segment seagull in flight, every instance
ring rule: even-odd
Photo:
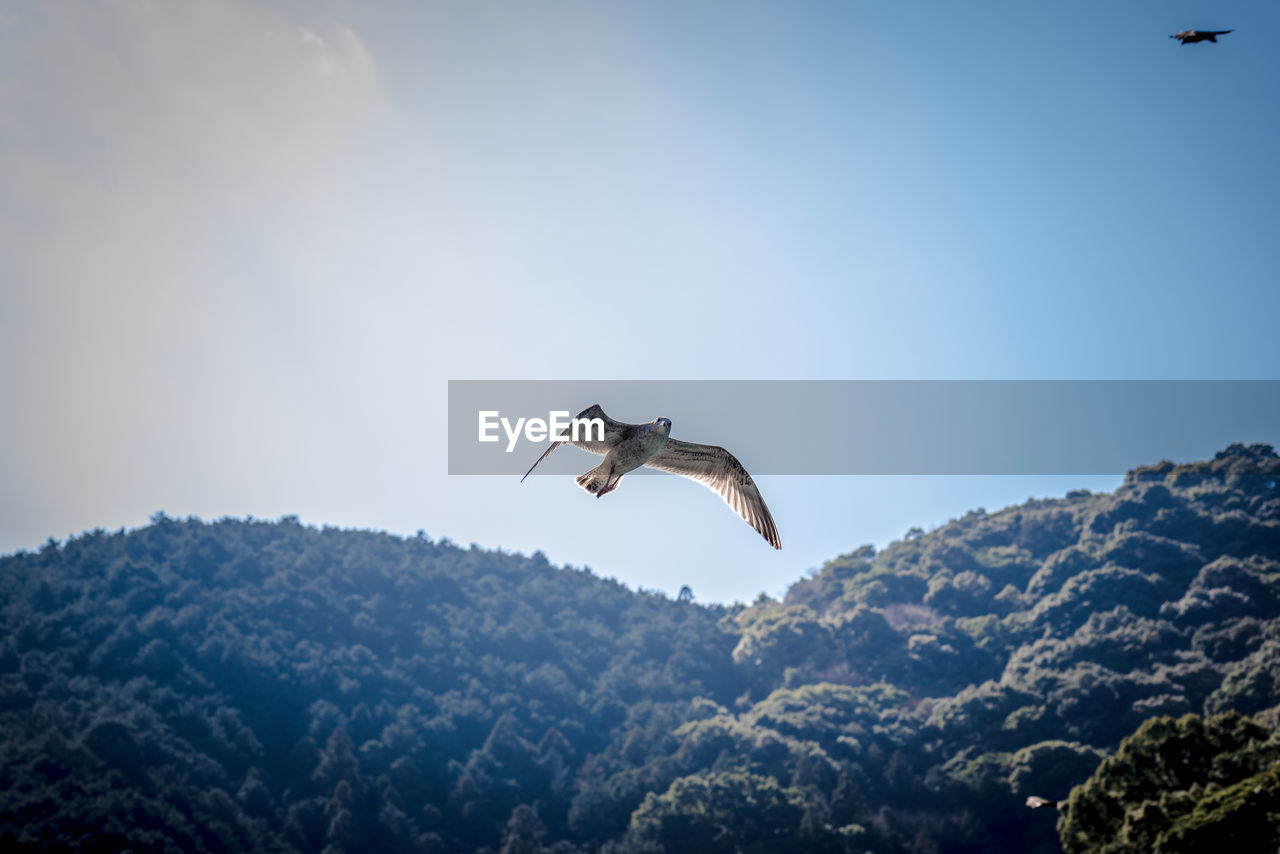
[[[582,431],[584,438],[571,437],[568,429],[560,433],[527,472],[522,481],[554,450],[562,444],[569,444],[605,458],[601,464],[576,478],[577,485],[598,498],[616,489],[625,474],[643,466],[689,478],[709,488],[777,550],[782,548],[774,520],[751,476],[737,459],[722,447],[686,442],[670,438],[671,420],[662,416],[647,424],[628,424],[609,418],[599,405],[592,405],[577,415],[573,421],[590,421],[597,418],[604,426],[603,440],[589,430]]]
[[[1233,32],[1233,30],[1219,31],[1209,31],[1183,30],[1169,37],[1178,39],[1182,45],[1203,41],[1207,41],[1217,43],[1216,36]]]

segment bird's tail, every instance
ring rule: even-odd
[[[622,474],[613,478],[613,465],[602,463],[601,465],[581,475],[577,476],[576,481],[578,485],[590,494],[600,497],[616,489],[622,478]]]

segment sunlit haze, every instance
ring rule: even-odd
[[[449,379],[1278,379],[1280,115],[1276,108],[1280,6],[1261,3],[684,3],[116,2],[4,4],[0,17],[0,553],[99,528],[139,527],[159,509],[173,517],[298,517],[307,524],[379,529],[531,553],[672,595],[687,583],[701,602],[772,596],[837,554],[1029,498],[1116,487],[1123,471],[1081,476],[759,477],[785,546],[777,553],[699,485],[672,477],[639,477],[599,502],[562,477],[448,476],[444,432]],[[1235,29],[1218,43],[1179,45],[1169,34],[1206,26]],[[1278,434],[1212,438],[1201,459],[1231,442],[1280,442]]]

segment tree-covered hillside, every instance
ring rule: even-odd
[[[1070,854],[1126,854],[1131,851],[1158,854],[1199,854],[1224,845],[1237,852],[1272,852],[1280,849],[1280,734],[1232,712],[1206,719],[1190,714],[1178,719],[1163,717],[1147,720],[1084,784],[1074,789],[1065,810],[1061,836]]]
[[[868,546],[836,559],[776,601],[726,608],[679,602],[531,557],[459,548],[445,541],[248,520],[180,521],[161,516],[134,532],[96,532],[0,559],[0,840],[3,849],[591,852],[722,851],[1060,851],[1055,812],[1024,807],[1028,794],[1063,800],[1149,718],[1232,712],[1255,716],[1251,738],[1276,726],[1280,703],[1280,460],[1267,446],[1233,446],[1206,463],[1141,467],[1113,494],[1075,493],[990,513],[975,511],[931,533],[914,531],[878,554]]]

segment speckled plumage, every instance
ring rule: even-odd
[[[625,473],[644,466],[689,478],[703,484],[721,497],[729,507],[756,530],[776,549],[781,549],[780,538],[772,516],[751,476],[736,458],[722,447],[685,442],[670,438],[671,421],[665,417],[646,424],[628,424],[610,419],[597,404],[578,413],[575,420],[599,419],[604,425],[604,440],[590,439],[572,440],[567,430],[555,439],[526,473],[525,477],[556,448],[566,443],[605,457],[600,465],[576,478],[578,485],[591,494],[600,497],[616,489]]]

